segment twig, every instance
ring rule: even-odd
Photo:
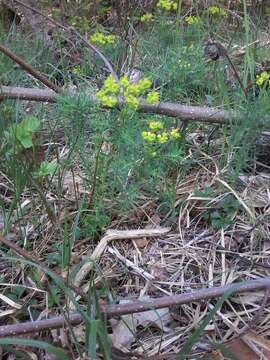
[[[142,269],[137,266],[131,261],[128,259],[127,259],[122,255],[121,255],[117,249],[110,247],[109,246],[107,250],[110,254],[114,255],[129,268],[130,268],[136,273],[141,276],[148,281],[151,281],[155,279],[155,277],[148,272]]]
[[[238,294],[249,291],[253,292],[257,290],[264,290],[270,288],[270,277],[262,278],[263,279],[254,280],[217,287],[213,287],[205,289],[197,290],[191,293],[181,294],[143,301],[138,300],[131,303],[127,303],[116,305],[108,305],[102,307],[102,312],[109,317],[118,316],[168,307],[175,305],[181,305],[199,301],[208,300],[221,297],[227,292],[235,289],[234,294]],[[49,319],[10,325],[0,326],[0,337],[15,336],[32,333],[39,332],[43,330],[62,328],[65,324],[65,320],[63,316],[60,316]],[[77,314],[74,314],[69,316],[69,323],[74,326],[80,324],[83,320],[81,316]]]
[[[109,71],[112,75],[117,81],[119,80],[117,75],[111,64],[104,54],[95,46],[83,38],[80,33],[75,30],[74,28],[65,26],[51,18],[35,8],[32,7],[19,0],[14,0],[12,1],[16,3],[39,15],[65,32],[72,32],[84,43],[87,48],[91,50],[99,56]]]
[[[80,286],[82,282],[92,269],[95,261],[99,260],[99,259],[106,248],[108,244],[114,240],[124,240],[137,239],[143,237],[153,237],[163,235],[169,232],[170,228],[159,228],[155,229],[150,229],[128,230],[108,230],[105,235],[100,241],[93,252],[89,257],[89,261],[83,264],[82,266],[75,276],[74,283],[76,286]]]
[[[21,248],[13,242],[9,240],[5,237],[0,234],[0,243],[4,244],[5,245],[19,255],[25,259],[28,260],[37,265],[42,269],[40,270],[45,270],[45,272],[49,271],[47,272],[53,273],[54,277],[60,282],[61,282],[71,289],[78,295],[85,297],[85,295],[84,291],[80,288],[72,284],[68,284],[66,279],[64,278],[60,275],[56,273],[52,270],[48,268],[45,264],[37,259],[31,254],[25,250]]]
[[[164,115],[170,117],[180,118],[184,121],[198,121],[213,124],[213,123],[222,124],[227,124],[242,115],[232,110],[224,110],[216,108],[206,107],[191,106],[174,103],[162,102],[156,105],[151,105],[141,102],[138,111],[142,113],[150,113]],[[48,102],[53,103],[57,101],[57,94],[51,91],[47,90],[2,86],[0,84],[0,100],[6,98]],[[119,107],[123,104],[119,103]],[[94,97],[91,99],[95,101]]]
[[[45,85],[56,92],[60,92],[60,88],[48,79],[32,66],[26,63],[19,57],[17,55],[7,48],[1,45],[0,46],[0,51],[3,53],[15,62],[23,69],[30,74],[35,78],[40,81]]]

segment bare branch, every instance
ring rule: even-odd
[[[19,57],[17,55],[7,48],[1,45],[0,46],[0,51],[3,53],[15,62],[23,69],[45,85],[56,92],[60,92],[60,88],[57,86],[43,75],[40,72],[30,65],[26,63]]]
[[[203,107],[183,105],[175,103],[161,102],[156,105],[151,105],[141,102],[138,111],[144,113],[148,113],[164,115],[170,117],[174,117],[184,121],[198,121],[208,123],[226,124],[236,119],[240,114],[232,110],[226,110],[209,107]],[[27,100],[50,102],[57,102],[57,94],[51,91],[47,90],[2,86],[0,84],[0,100],[7,98]],[[93,96],[91,100],[95,100]],[[120,102],[118,106],[122,106]]]
[[[222,297],[227,292],[235,289],[234,294],[238,294],[246,292],[251,292],[269,289],[270,285],[270,277],[265,278],[238,283],[230,284],[225,286],[208,288],[194,291],[191,293],[187,293],[153,299],[145,301],[140,301],[138,300],[130,303],[102,306],[102,312],[109,317],[118,316],[168,307],[175,305],[180,305]],[[24,335],[25,334],[34,333],[49,329],[55,329],[64,327],[66,323],[63,315],[49,319],[10,325],[0,326],[0,337]],[[71,314],[68,319],[69,324],[75,326],[79,324],[83,321],[82,317],[78,314]]]

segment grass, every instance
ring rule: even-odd
[[[26,39],[14,28],[7,34],[1,30],[1,41],[28,62],[52,79],[60,75],[67,85],[71,80],[77,85],[78,95],[61,94],[56,105],[38,104],[6,100],[0,104],[1,123],[0,154],[1,159],[0,216],[4,234],[14,234],[19,245],[47,263],[53,271],[60,272],[67,278],[67,284],[61,284],[49,273],[50,280],[44,281],[44,270],[22,260],[8,258],[9,251],[2,246],[1,256],[6,259],[13,272],[5,271],[1,276],[1,283],[13,283],[13,287],[3,285],[3,294],[24,307],[12,313],[19,322],[41,316],[44,309],[50,314],[64,314],[68,320],[69,311],[76,309],[84,318],[84,326],[79,326],[80,340],[76,329],[69,328],[69,342],[61,341],[55,345],[65,348],[71,357],[83,356],[110,359],[111,333],[115,331],[114,324],[104,320],[98,307],[104,302],[113,302],[146,294],[154,297],[172,294],[198,288],[266,276],[267,271],[255,263],[266,259],[268,254],[263,245],[269,231],[266,223],[256,225],[255,218],[263,214],[265,202],[259,207],[256,203],[267,187],[256,170],[256,143],[261,131],[269,128],[268,120],[262,120],[269,110],[269,92],[263,89],[256,98],[252,89],[247,100],[236,80],[226,77],[227,65],[226,58],[213,63],[205,61],[202,43],[210,35],[223,43],[247,45],[253,41],[253,20],[244,6],[243,21],[232,18],[212,19],[207,11],[195,10],[201,21],[197,24],[188,26],[182,18],[179,29],[180,16],[157,13],[154,22],[134,30],[133,46],[127,53],[127,64],[132,63],[154,82],[162,100],[204,106],[219,106],[241,110],[243,116],[235,124],[220,126],[191,123],[183,127],[180,140],[151,147],[158,153],[152,157],[141,135],[148,127],[150,121],[162,121],[168,131],[178,125],[171,118],[142,114],[132,110],[103,110],[89,99],[89,93],[95,93],[107,75],[101,72],[101,66],[82,50],[79,62],[69,63],[73,49],[61,48],[60,63],[55,58],[55,54],[46,50],[40,39],[30,35]],[[230,323],[241,327],[259,307],[260,293],[252,300],[227,295],[214,306],[204,304],[191,304],[172,310],[173,317],[167,333],[147,323],[140,334],[137,329],[129,349],[150,355],[178,352],[180,358],[193,351],[196,358],[206,355],[203,350],[193,348],[199,339],[203,344],[228,342],[234,334],[231,326],[220,320],[220,311],[225,314]],[[118,251],[140,268],[153,272],[155,279],[152,284],[139,277],[109,252],[105,252],[83,284],[88,286],[88,301],[77,299],[67,287],[96,247],[106,229],[142,228],[155,225],[172,226],[170,234],[155,240],[113,242]],[[1,84],[35,87],[37,83],[1,54]],[[262,48],[255,52],[249,47],[243,58],[233,58],[244,84],[254,79],[256,62],[263,59],[267,51]],[[32,142],[31,147],[24,146],[15,154],[11,147],[21,141],[11,131],[13,124],[21,124],[30,115],[38,119],[41,128],[26,134]],[[115,66],[119,63],[118,54],[122,44],[120,39],[115,47],[107,46],[104,50]],[[50,344],[52,337],[48,334],[42,338],[47,344],[31,340],[30,346],[57,353]],[[258,177],[257,190],[253,194],[249,178],[252,174]],[[37,292],[32,293],[25,288],[29,285],[46,292],[46,299]],[[267,333],[267,326],[261,321],[258,325],[258,332]],[[211,334],[204,329],[210,324],[216,324]],[[3,345],[15,345],[10,339],[3,339]],[[8,142],[5,132],[13,134],[12,143]],[[248,260],[244,267],[240,260],[244,256]],[[245,185],[239,180],[239,176],[246,177]],[[41,168],[41,161],[47,161],[47,167]],[[9,320],[3,315],[1,326]],[[250,191],[253,195],[252,199],[245,195]],[[198,319],[203,320],[202,325],[198,327]],[[3,310],[11,309],[6,303]],[[54,160],[58,168],[52,167]],[[5,347],[7,354],[11,348]]]

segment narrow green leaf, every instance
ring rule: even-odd
[[[57,359],[62,360],[70,360],[69,356],[62,350],[54,346],[43,341],[34,340],[30,339],[15,338],[11,338],[7,337],[8,338],[4,338],[0,339],[0,345],[17,345],[28,346],[44,350],[56,356]]]
[[[214,307],[209,313],[198,328],[189,338],[183,346],[181,350],[178,354],[176,358],[176,360],[185,360],[187,355],[191,352],[193,345],[199,340],[203,333],[205,328],[210,322],[212,320],[216,313],[222,306],[225,300],[227,300],[231,295],[233,293],[244,284],[249,283],[247,282],[243,282],[241,283],[236,285],[232,285],[232,288],[229,290],[219,299]]]

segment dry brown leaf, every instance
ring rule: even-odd
[[[226,347],[231,351],[237,356],[239,360],[259,360],[259,358],[255,352],[240,338],[236,338],[238,339],[235,339],[226,344]]]
[[[112,342],[115,347],[120,349],[124,347],[129,350],[132,343],[136,338],[137,334],[137,329],[139,326],[145,328],[152,326],[158,328],[163,332],[169,331],[167,325],[172,321],[170,313],[169,308],[165,308],[163,309],[153,310],[147,311],[140,313],[122,316],[120,320],[116,323],[111,323],[113,329]],[[147,301],[149,297],[143,297],[139,300],[143,301]],[[129,300],[124,300],[119,303],[129,303]]]
[[[249,333],[245,335],[245,338],[253,342],[256,346],[260,348],[262,352],[266,357],[270,359],[270,340],[267,339],[262,336],[258,335],[253,332],[249,332]]]

